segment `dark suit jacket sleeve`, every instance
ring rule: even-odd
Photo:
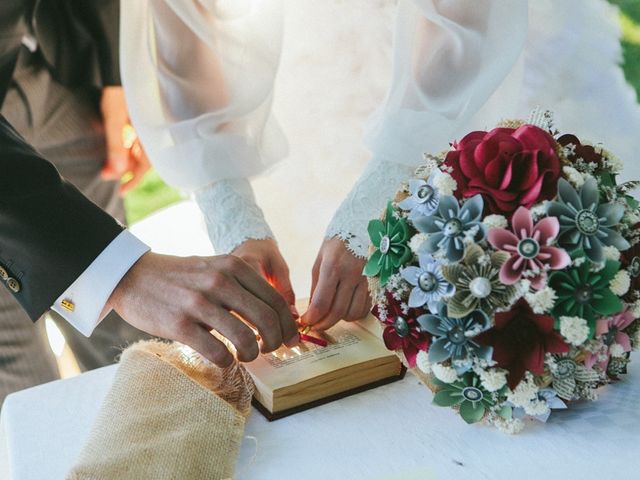
[[[0,263],[20,284],[19,293],[12,292],[33,320],[39,318],[124,228],[115,220],[86,198],[74,187],[62,179],[53,165],[44,159],[20,137],[4,118],[0,115]]]
[[[59,81],[68,86],[79,85],[92,85],[98,88],[111,85],[120,85],[119,52],[119,22],[120,0],[37,0],[34,12],[35,33],[41,50],[52,71]]]

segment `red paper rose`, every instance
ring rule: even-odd
[[[529,208],[537,202],[554,198],[557,192],[557,184],[561,171],[561,165],[555,149],[556,144],[552,136],[540,128],[530,125],[523,125],[516,129],[510,128],[496,128],[489,132],[477,131],[470,133],[458,142],[454,142],[452,151],[447,154],[445,164],[452,168],[452,175],[458,185],[455,195],[460,199],[471,197],[480,193],[484,200],[486,214],[500,214],[509,217],[520,205]]]
[[[473,338],[476,342],[493,347],[493,359],[499,367],[508,370],[507,377],[509,388],[514,389],[521,381],[527,370],[535,374],[540,375],[544,373],[544,363],[545,353],[564,353],[569,352],[570,348],[564,341],[561,335],[554,330],[554,319],[550,316],[535,314],[525,299],[521,299],[507,312],[500,312],[495,315],[495,326]]]

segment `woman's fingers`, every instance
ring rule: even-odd
[[[330,328],[338,322],[346,317],[357,285],[352,284],[348,281],[339,283],[332,304],[330,311],[318,322],[314,326],[314,330],[325,330]]]
[[[318,284],[320,273],[320,268],[322,264],[322,256],[319,254],[314,263],[312,270],[312,279],[310,293],[309,298],[312,299]]]
[[[365,281],[359,284],[355,292],[346,318],[344,319],[351,321],[363,319],[368,315],[371,309],[371,302],[367,282]]]
[[[289,306],[295,306],[296,298],[290,279],[290,272],[284,260],[278,254],[275,258],[271,259],[270,263],[268,276],[274,287],[283,297]]]
[[[310,300],[310,304],[308,310],[303,316],[303,322],[308,325],[314,326],[330,313],[336,293],[339,281],[339,273],[337,269],[328,262],[323,261],[319,269],[318,280]]]
[[[127,174],[129,176],[124,183],[120,185],[120,193],[124,194],[138,186],[151,166],[148,159],[138,140],[136,141],[129,151],[129,166]]]

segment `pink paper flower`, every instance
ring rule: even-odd
[[[527,273],[530,278],[532,287],[537,290],[543,287],[546,276],[546,270],[557,270],[568,266],[571,262],[570,257],[564,249],[550,246],[558,235],[560,229],[558,219],[554,217],[544,218],[534,225],[529,209],[519,206],[512,218],[512,231],[498,228],[489,231],[488,239],[492,246],[498,250],[505,251],[511,254],[511,258],[502,265],[500,272],[500,279],[504,284],[513,285]]]
[[[596,365],[604,371],[608,370],[607,369],[611,354],[611,346],[617,344],[621,346],[624,352],[629,352],[632,350],[629,336],[623,332],[635,319],[631,311],[625,309],[620,313],[612,316],[598,319],[596,325],[596,337],[603,340],[605,347],[602,351],[588,354],[585,360],[585,366],[589,369]]]

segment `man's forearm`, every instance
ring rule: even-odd
[[[10,291],[31,317],[36,321],[122,231],[124,227],[81,194],[77,189],[62,179],[54,167],[25,142],[11,127],[4,118],[0,117],[0,210],[0,264],[17,283]]]

